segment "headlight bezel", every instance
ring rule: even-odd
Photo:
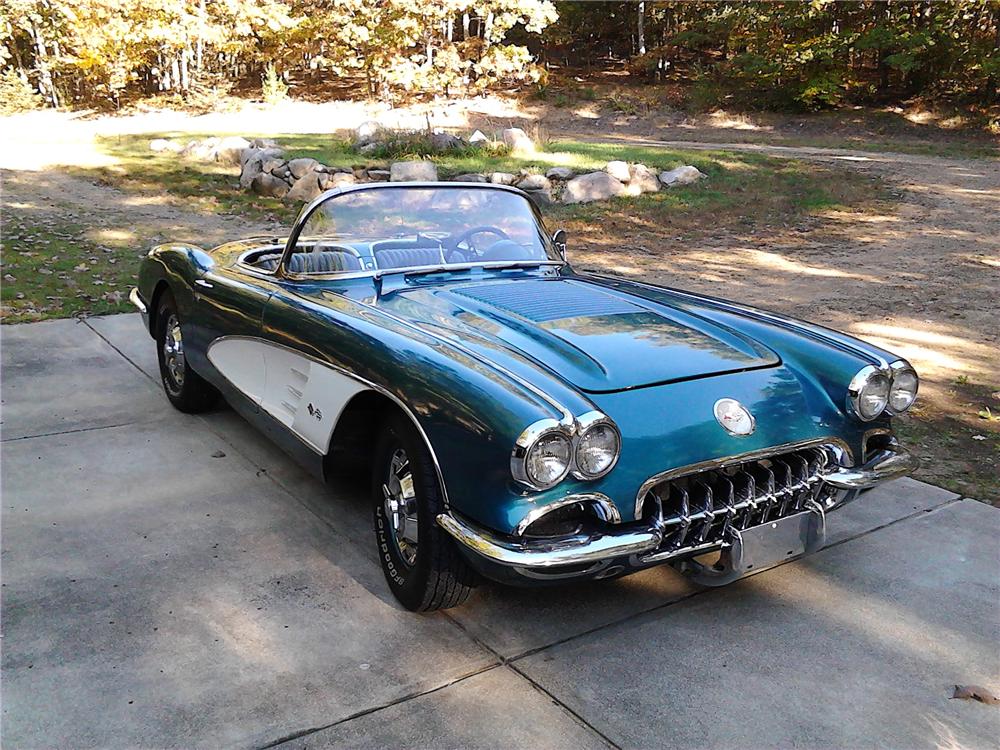
[[[881,368],[874,365],[866,365],[855,374],[847,388],[847,412],[864,422],[871,422],[884,415],[893,416],[903,413],[909,409],[915,401],[919,390],[919,376],[914,368],[905,360],[897,360],[886,367]],[[861,406],[864,393],[877,378],[886,382],[885,394],[881,407],[875,413],[866,415]],[[913,376],[915,383],[912,397],[906,406],[898,409],[892,406],[892,397],[897,377],[904,373]]]
[[[869,422],[878,418],[885,410],[891,388],[891,377],[883,370],[873,365],[866,365],[857,372],[850,382],[847,391],[847,403],[848,411],[862,421]],[[880,378],[886,381],[887,385],[885,399],[882,406],[874,413],[867,416],[861,407],[861,401],[865,391],[876,378]]]
[[[613,470],[620,458],[622,440],[620,431],[615,423],[607,415],[597,411],[592,411],[578,417],[576,421],[576,434],[573,447],[573,467],[570,471],[575,478],[585,481],[592,481],[605,476]],[[589,432],[600,427],[608,427],[615,437],[615,446],[614,455],[608,466],[596,473],[591,473],[584,470],[579,459],[579,454],[585,437]]]
[[[516,481],[533,491],[544,491],[553,488],[571,475],[575,478],[584,481],[594,481],[607,475],[617,464],[621,453],[622,439],[620,430],[611,418],[599,411],[591,411],[573,419],[561,421],[551,418],[542,419],[528,426],[517,439],[511,452],[510,465],[511,474]],[[540,441],[553,434],[557,434],[569,442],[569,456],[568,465],[558,478],[551,482],[543,483],[532,477],[528,469],[528,459],[531,452]],[[608,466],[597,473],[587,473],[578,464],[577,457],[582,437],[597,426],[607,426],[613,431],[616,443],[615,456]]]
[[[891,415],[896,415],[904,413],[910,409],[915,402],[919,392],[920,384],[920,379],[918,374],[911,364],[905,360],[897,360],[890,365],[890,388],[885,411]],[[893,393],[896,388],[896,379],[903,374],[913,375],[915,383],[910,400],[905,406],[898,408],[893,405]]]
[[[513,478],[533,490],[540,491],[550,489],[564,480],[572,468],[574,451],[573,432],[571,427],[555,419],[543,419],[534,423],[525,429],[515,442],[511,455],[510,467]],[[527,467],[527,461],[529,453],[542,439],[557,433],[569,443],[568,457],[565,468],[557,479],[548,483],[540,483],[530,476]]]

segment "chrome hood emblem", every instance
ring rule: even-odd
[[[713,408],[715,418],[724,429],[732,435],[741,436],[747,436],[753,433],[755,429],[755,419],[748,409],[735,399],[729,398],[724,398],[717,401]]]

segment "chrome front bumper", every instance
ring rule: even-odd
[[[629,527],[611,528],[598,533],[585,534],[553,540],[535,539],[528,540],[498,535],[456,515],[448,513],[437,516],[437,523],[465,548],[493,563],[523,569],[549,569],[561,566],[586,565],[627,557],[639,565],[668,560],[669,556],[662,553],[652,554],[664,541],[664,530],[653,523],[644,528]],[[832,466],[821,475],[824,482],[839,489],[854,490],[865,489],[905,475],[917,467],[918,460],[908,452],[884,450],[859,467]],[[822,546],[822,539],[812,540],[805,549],[811,551]],[[818,515],[823,516],[822,509],[817,509]],[[720,545],[711,545],[717,550]]]

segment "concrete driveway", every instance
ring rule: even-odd
[[[1000,707],[949,698],[956,683],[1000,687],[1000,511],[909,479],[878,489],[831,518],[832,545],[814,556],[765,571],[723,590],[698,590],[668,567],[600,584],[531,591],[484,586],[465,607],[421,616],[402,611],[388,595],[375,557],[363,488],[326,487],[312,480],[229,409],[194,418],[172,411],[159,389],[153,345],[134,315],[3,328],[2,625],[3,747],[609,747],[998,747]]]

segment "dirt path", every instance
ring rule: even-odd
[[[89,180],[68,175],[58,169],[3,171],[3,200],[4,208],[40,221],[87,225],[84,235],[95,241],[126,240],[133,238],[138,242],[190,241],[203,246],[211,246],[226,240],[273,232],[275,227],[252,222],[240,217],[207,214],[186,210],[167,198],[131,196]]]

